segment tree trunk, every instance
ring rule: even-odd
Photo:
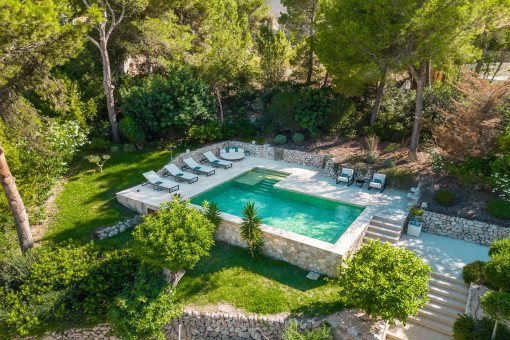
[[[147,75],[149,76],[151,75],[153,67],[152,64],[151,60],[149,55],[147,53],[146,58]]]
[[[312,8],[310,27],[309,30],[309,41],[308,62],[308,67],[307,78],[306,82],[310,84],[312,76],[313,70],[313,52],[314,32],[314,28],[313,30],[314,23],[315,7]]]
[[[504,55],[502,55],[499,63],[498,66],[494,72],[492,77],[491,82],[493,82],[497,74],[500,70],[504,62]]]
[[[427,87],[430,87],[431,85],[431,60],[429,59],[426,64],[426,68],[425,85],[423,86]]]
[[[481,60],[478,60],[475,70],[476,73],[479,74],[483,65],[483,62],[488,50],[488,46],[487,37],[488,34],[487,31],[484,31],[483,34],[482,51],[482,55],[480,59]]]
[[[419,75],[417,75],[414,69],[414,66],[411,66],[411,73],[417,84],[417,88],[415,110],[415,116],[412,134],[410,144],[410,151],[414,153],[417,151],[419,140],[420,134],[422,113],[423,107],[423,99],[424,87],[426,68],[427,61],[421,61],[420,66]]]
[[[220,119],[223,124],[224,121],[224,117],[222,105],[221,101],[221,97],[219,89],[215,86],[213,86],[213,88],[215,92],[219,106],[220,112]]]
[[[373,125],[377,119],[384,90],[386,77],[387,73],[387,65],[385,65],[383,69],[383,74],[382,72],[381,78],[377,87],[376,98],[371,117],[370,121],[370,125]]]
[[[110,64],[109,57],[107,49],[107,43],[105,39],[101,36],[100,43],[100,50],[102,58],[103,66],[103,83],[105,91],[109,121],[111,125],[112,133],[112,138],[115,143],[120,143],[121,141],[118,123],[116,114],[115,110],[114,87],[112,84],[112,80]]]
[[[327,70],[325,76],[324,81],[322,86],[324,89],[327,85],[328,79],[328,74]]]
[[[5,152],[0,143],[0,181],[12,213],[14,220],[21,249],[23,253],[33,247],[33,239],[29,223],[29,218],[22,200],[15,183],[15,179],[12,175],[8,166],[5,156]]]
[[[180,280],[184,275],[185,274],[185,270],[182,269],[176,272],[177,273],[172,273],[169,269],[165,268],[163,268],[163,272],[166,281],[171,283],[173,287],[177,286],[177,285]]]

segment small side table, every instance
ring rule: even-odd
[[[355,181],[357,187],[361,187],[362,188],[365,182],[366,181],[362,178],[356,178]]]

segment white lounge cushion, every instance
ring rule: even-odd
[[[149,183],[155,186],[160,187],[167,189],[171,189],[177,186],[176,185],[176,184],[165,179],[160,177],[158,174],[153,171],[148,171],[150,172],[143,173],[143,175],[147,180]]]
[[[180,170],[175,164],[170,163],[170,164],[165,165],[164,167],[172,176],[182,178],[186,180],[191,180],[197,177],[197,176]]]
[[[208,151],[209,152],[205,152],[204,155],[207,159],[208,161],[212,163],[221,165],[225,166],[229,166],[232,165],[232,162],[219,159],[217,157],[216,158],[212,152]]]
[[[200,165],[192,158],[187,158],[183,160],[185,164],[193,170],[206,173],[215,171],[215,169],[211,167],[202,165]]]

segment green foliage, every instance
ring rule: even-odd
[[[115,145],[110,148],[110,152],[113,154],[116,154],[120,152],[120,148],[117,146]]]
[[[450,206],[454,204],[455,200],[454,194],[452,192],[448,191],[437,191],[434,197],[435,202],[441,205],[446,206]]]
[[[108,318],[114,334],[123,339],[142,339],[155,337],[159,339],[165,339],[162,329],[163,326],[171,322],[171,320],[180,316],[181,312],[181,307],[176,305],[174,292],[169,284],[165,282],[164,277],[146,269],[142,269],[136,275],[133,281],[127,284],[120,294],[116,297],[112,307],[108,310]]]
[[[310,87],[305,87],[300,94],[300,104],[294,115],[295,120],[302,130],[306,130],[313,134],[317,133],[320,128],[324,127],[327,123],[327,117],[331,111],[331,105],[332,97],[330,91],[324,91],[320,89],[314,89]]]
[[[411,216],[415,217],[416,216],[420,216],[424,214],[426,212],[418,205],[416,204],[412,206],[411,207],[409,211],[411,215]]]
[[[92,138],[90,139],[90,143],[86,146],[87,150],[91,151],[106,152],[110,152],[111,148],[115,145],[110,141],[103,138],[96,137],[98,138]]]
[[[207,204],[207,208],[204,213],[206,218],[214,225],[216,230],[220,225],[222,221],[221,216],[221,212],[215,202],[210,202],[212,203]]]
[[[367,163],[371,164],[375,164],[376,163],[380,160],[380,156],[377,152],[373,151],[367,153],[365,158],[366,158]]]
[[[189,201],[181,203],[179,197],[175,197],[171,202],[163,203],[160,209],[156,215],[146,215],[143,222],[134,228],[135,251],[147,262],[163,268],[167,268],[174,273],[183,269],[191,269],[202,258],[208,255],[209,250],[214,243],[212,235],[215,227],[201,212],[189,205]]]
[[[355,253],[343,260],[339,267],[338,284],[343,295],[356,307],[373,317],[379,317],[392,324],[396,318],[405,324],[408,317],[416,314],[418,310],[428,301],[428,282],[432,269],[412,252],[402,247],[391,247],[389,242],[382,244],[378,241],[372,241],[364,245]]]
[[[247,245],[249,254],[253,257],[261,253],[264,243],[264,237],[260,226],[262,223],[262,221],[258,214],[258,208],[256,208],[254,202],[247,202],[242,210],[243,216],[243,222],[240,229],[240,234],[241,238]]]
[[[331,329],[328,325],[324,325],[321,327],[315,330],[304,331],[300,331],[296,322],[292,320],[287,325],[282,335],[283,340],[331,340],[334,338],[331,334]]]
[[[487,209],[492,216],[500,218],[505,219],[510,219],[510,201],[501,199],[497,200],[495,200],[488,203]]]
[[[393,159],[387,159],[383,161],[383,166],[386,168],[393,168],[395,165],[395,160]]]
[[[274,142],[277,144],[285,144],[287,141],[287,137],[284,135],[278,135],[274,137]]]
[[[290,42],[287,40],[283,31],[274,32],[270,26],[262,26],[255,40],[257,51],[260,57],[260,67],[263,71],[266,84],[268,88],[283,80],[287,69],[290,55]]]
[[[417,176],[416,172],[412,169],[395,167],[396,168],[383,169],[379,172],[386,174],[386,181],[387,187],[391,187],[391,188],[405,191],[409,191],[411,188],[416,186],[417,182]]]
[[[510,320],[510,293],[502,291],[495,291],[489,290],[480,298],[482,307],[485,313],[495,320],[501,322],[505,322]]]
[[[191,127],[188,131],[188,136],[194,140],[196,140],[201,143],[208,141],[213,141],[222,138],[222,125],[220,121],[214,120],[216,121],[210,121],[202,125],[195,125]]]
[[[292,140],[296,143],[302,143],[304,140],[305,139],[303,134],[299,133],[294,133],[292,137]]]
[[[132,118],[128,116],[121,120],[119,123],[120,130],[125,137],[133,144],[141,146],[145,145],[146,138],[145,134],[140,128],[137,122]]]
[[[463,270],[462,275],[464,281],[468,286],[471,282],[483,284],[485,281],[484,271],[486,262],[479,260],[478,260],[464,266]]]
[[[122,109],[125,115],[134,119],[142,132],[149,136],[155,133],[162,135],[171,131],[182,134],[187,129],[194,125],[209,121],[215,117],[216,103],[208,85],[195,77],[189,67],[179,66],[174,66],[169,68],[167,77],[152,75],[144,80],[140,86],[131,86],[120,90],[122,97]]]
[[[502,238],[504,239],[495,240],[489,247],[489,255],[490,257],[496,254],[501,253],[506,254],[510,254],[510,238]]]
[[[500,157],[496,157],[493,162],[490,163],[493,191],[499,194],[502,198],[510,199],[510,152],[502,154]]]
[[[268,115],[274,119],[279,125],[282,130],[289,131],[293,131],[297,129],[298,125],[294,117],[294,114],[298,107],[299,107],[300,99],[299,93],[293,92],[281,91],[283,92],[278,92],[272,97],[271,102],[267,109]]]
[[[458,340],[491,339],[495,322],[491,319],[487,317],[483,317],[482,319],[475,319],[472,315],[462,314],[454,321],[453,330],[453,339]],[[496,340],[504,340],[510,338],[510,330],[504,325],[500,323],[497,329]]]
[[[136,148],[131,144],[124,144],[123,148],[123,152],[126,153],[130,153],[136,151]]]
[[[502,251],[492,252],[490,256],[490,260],[486,263],[484,272],[486,280],[489,283],[493,286],[499,289],[503,289],[505,291],[510,291],[510,256],[508,250],[503,248]]]
[[[401,149],[401,148],[398,144],[394,143],[390,143],[384,148],[384,152],[386,153],[390,153],[395,152]]]

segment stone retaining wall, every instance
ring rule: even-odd
[[[273,233],[263,231],[264,237],[264,253],[268,256],[277,259],[282,260],[300,267],[306,270],[310,270],[332,277],[338,275],[338,267],[342,256],[332,252]],[[223,220],[216,233],[215,238],[217,239],[237,246],[246,247],[246,244],[241,240],[240,233],[240,223],[236,223],[231,221]]]
[[[92,237],[96,238],[101,240],[115,235],[123,232],[129,228],[132,228],[142,222],[142,218],[141,215],[137,215],[134,217],[117,223],[112,226],[106,226],[98,228],[94,231]]]
[[[270,316],[246,315],[242,313],[228,313],[184,310],[182,316],[162,328],[166,339],[177,340],[179,335],[179,324],[181,340],[215,339],[226,340],[232,339],[239,340],[251,339],[260,340],[281,339],[287,323],[292,319],[282,316]],[[330,325],[335,339],[344,340],[381,340],[385,338],[388,326],[382,321],[362,321],[358,318],[362,313],[356,310],[349,309],[323,318],[293,320],[298,323],[300,330],[311,330],[322,326],[325,321]],[[109,336],[110,328],[108,324],[103,324],[90,329],[70,329],[61,334],[57,333],[46,334],[40,339],[47,340],[62,339],[85,340],[107,339],[118,340],[116,336]],[[25,340],[35,340],[35,338],[25,338]]]
[[[421,216],[422,226],[422,231],[429,233],[448,237],[482,245],[489,245],[495,240],[507,237],[510,235],[510,228],[505,228],[497,225],[441,214],[427,211],[424,215]]]
[[[226,141],[217,143],[194,150],[189,153],[183,153],[173,158],[172,162],[178,166],[184,165],[182,160],[185,158],[192,157],[198,162],[204,158],[203,153],[209,151],[219,157],[219,150],[226,147],[239,147],[250,152],[251,156],[252,156],[264,159],[275,159],[290,163],[294,163],[313,167],[326,168],[324,174],[326,176],[331,176],[333,169],[332,167],[331,156],[329,156],[301,151],[273,147],[267,144],[265,145],[260,145],[237,141]],[[163,168],[158,173],[161,175]]]

